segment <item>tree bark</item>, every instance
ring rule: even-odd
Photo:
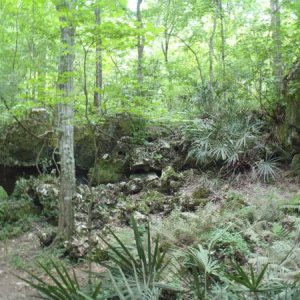
[[[282,52],[281,27],[281,22],[280,7],[279,0],[270,0],[271,12],[271,27],[273,43],[273,59],[272,66],[273,70],[274,82],[276,96],[278,101],[282,98],[283,86],[283,77],[284,75],[282,59]]]
[[[100,35],[99,37],[97,32],[96,41],[96,70],[95,83],[94,102],[94,106],[98,109],[100,108],[102,99],[103,78],[103,71],[102,64],[103,66],[102,53],[102,40]],[[100,26],[102,22],[101,17],[101,9],[98,7],[95,8],[95,12],[96,26]]]
[[[59,95],[61,99],[57,106],[59,139],[60,167],[60,185],[59,208],[59,230],[58,235],[66,240],[70,240],[74,232],[74,223],[73,200],[75,192],[75,172],[74,149],[74,128],[73,123],[74,119],[73,94],[74,90],[73,83],[73,72],[75,33],[75,28],[72,24],[71,20],[62,13],[73,9],[74,0],[63,0],[60,5],[57,5],[57,9],[61,14],[60,18],[61,25],[60,29],[61,35],[61,46],[62,50],[58,69],[59,75],[58,82]]]
[[[171,0],[168,0],[167,3],[167,10],[165,19],[164,24],[165,29],[164,30],[164,40],[162,43],[162,49],[166,66],[168,65],[169,57],[169,50],[170,38],[173,31],[173,25],[171,24],[169,29],[169,20],[170,10]]]
[[[213,67],[214,59],[213,60],[214,52],[214,39],[216,30],[217,22],[217,7],[213,18],[213,27],[211,35],[209,41],[209,83],[210,97],[210,101],[213,102],[214,98],[214,71]]]
[[[143,28],[142,16],[141,11],[141,5],[143,1],[144,0],[138,0],[137,3],[137,13],[136,13],[138,25],[139,32],[138,35],[138,43],[137,47],[138,53],[138,64],[137,73],[138,83],[140,87],[143,83],[143,62],[144,50],[145,38],[141,31]]]
[[[223,76],[226,76],[226,72],[225,57],[225,47],[226,41],[224,23],[225,25],[224,18],[224,12],[222,0],[218,0],[218,5],[220,22],[221,44],[221,52],[222,66]]]

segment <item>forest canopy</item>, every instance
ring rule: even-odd
[[[76,117],[79,122],[85,112],[87,104],[89,113],[94,111],[94,102],[101,102],[100,110],[104,113],[128,112],[143,115],[149,118],[188,118],[186,114],[223,109],[253,109],[262,108],[268,110],[275,102],[280,102],[277,88],[299,55],[299,1],[268,1],[182,0],[141,1],[140,16],[137,16],[135,1],[104,1],[76,1],[66,20],[76,26],[76,35],[74,48],[75,58],[75,66],[73,72],[75,89],[72,96],[76,109]],[[56,1],[37,0],[27,1],[3,0],[0,5],[1,21],[1,94],[5,96],[12,114],[21,115],[33,107],[46,107],[50,112],[58,100],[57,88],[58,78],[58,58],[61,53],[59,23],[59,16],[63,13],[55,8]],[[1,102],[2,120],[11,116]]]

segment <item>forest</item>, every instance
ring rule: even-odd
[[[53,300],[270,300],[300,300],[300,5],[300,1],[294,0],[0,0],[0,300],[44,299]]]

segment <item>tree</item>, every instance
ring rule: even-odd
[[[274,80],[275,92],[278,101],[281,99],[283,88],[283,71],[282,52],[281,29],[281,22],[280,7],[279,0],[270,0],[271,12],[271,27],[273,43],[273,59],[272,64]]]
[[[94,102],[94,106],[99,109],[100,105],[101,105],[101,96],[103,85],[103,72],[102,63],[103,65],[102,56],[102,41],[101,36],[98,31],[96,37],[96,72],[95,83]],[[100,27],[102,22],[101,13],[101,8],[97,5],[95,9],[95,16],[96,26]]]
[[[138,42],[137,46],[138,56],[138,64],[137,73],[138,83],[140,87],[143,83],[143,59],[144,51],[145,37],[143,33],[142,34],[143,25],[141,9],[141,5],[143,1],[144,0],[137,0],[137,9],[136,14],[138,27],[139,31],[138,36]]]
[[[209,40],[209,81],[210,99],[211,103],[214,99],[214,93],[215,95],[214,86],[214,81],[215,77],[214,72],[214,42],[217,24],[217,15],[218,7],[216,6],[214,15],[213,16],[213,26],[211,34]]]
[[[59,136],[60,171],[60,185],[59,208],[59,236],[69,241],[74,231],[74,223],[73,200],[75,192],[75,172],[74,149],[74,110],[73,103],[74,99],[72,99],[74,90],[73,81],[73,71],[75,35],[75,27],[70,16],[75,7],[76,0],[64,0],[56,4],[56,8],[59,13],[61,40],[61,52],[58,73],[59,71],[58,85],[60,102],[57,105],[58,128]]]

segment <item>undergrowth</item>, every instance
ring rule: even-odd
[[[38,264],[52,281],[51,285],[30,272],[32,280],[27,281],[50,299],[55,299],[55,293],[62,293],[66,299],[175,299],[231,299],[235,300],[246,299],[299,299],[299,262],[297,258],[300,253],[300,221],[296,210],[285,213],[283,204],[294,201],[273,197],[274,205],[269,205],[273,194],[259,201],[250,203],[239,194],[230,190],[225,192],[222,200],[216,203],[208,203],[192,213],[174,211],[162,221],[152,225],[146,224],[139,225],[132,217],[131,222],[131,230],[110,230],[107,237],[101,236],[104,246],[101,256],[92,258],[107,268],[107,272],[93,273],[92,286],[87,287],[76,282],[76,276],[56,262]],[[63,282],[65,276],[69,282]]]
[[[204,167],[213,166],[217,166],[224,175],[235,174],[246,172],[251,172],[252,176],[266,182],[277,178],[279,173],[276,143],[272,143],[266,139],[263,122],[251,116],[245,117],[241,117],[227,113],[219,114],[203,119],[198,119],[194,120],[183,127],[184,134],[188,143],[188,152],[187,159],[194,161],[198,165]]]

